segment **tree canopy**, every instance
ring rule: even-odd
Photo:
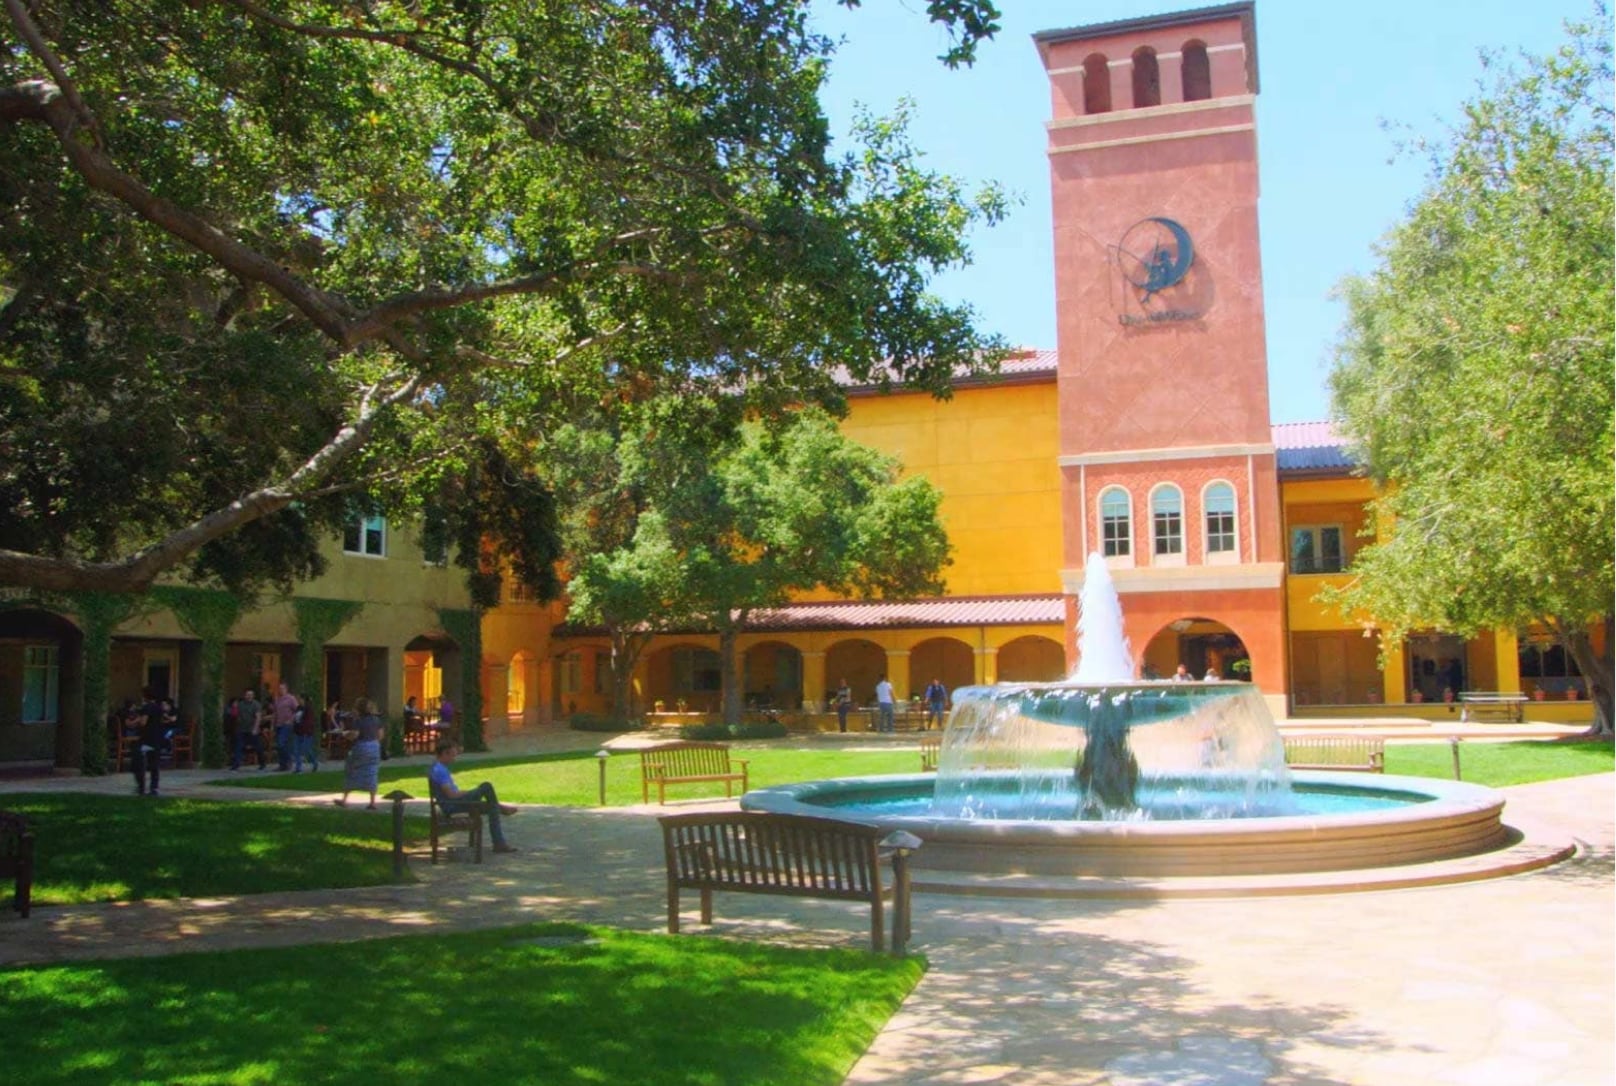
[[[742,706],[735,644],[758,610],[784,605],[796,595],[822,588],[843,596],[908,596],[939,593],[950,547],[937,515],[942,494],[922,477],[901,479],[894,459],[846,438],[825,411],[806,407],[773,424],[753,420],[742,425],[735,440],[715,451],[688,442],[681,446],[647,430],[620,443],[618,492],[638,494],[638,515],[615,547],[596,546],[579,558],[569,585],[574,620],[605,625],[612,634],[617,673],[622,681],[649,633],[685,627],[719,633],[725,721],[738,722]]]
[[[1470,636],[1484,629],[1543,627],[1564,645],[1586,678],[1606,729],[1611,718],[1611,619],[1613,588],[1613,334],[1612,67],[1608,25],[1571,25],[1566,44],[1554,55],[1503,68],[1466,108],[1463,123],[1433,148],[1430,184],[1379,248],[1379,267],[1342,287],[1350,312],[1332,376],[1334,410],[1380,492],[1373,508],[1385,537],[1358,552],[1353,581],[1339,598],[1348,608],[1374,617],[1389,638],[1426,625]],[[1589,637],[1590,623],[1605,624],[1602,653]]]
[[[0,465],[0,584],[136,592],[169,570],[235,587],[307,574],[319,563],[314,542],[361,506],[406,510],[439,504],[469,566],[485,561],[470,541],[486,540],[540,587],[558,544],[531,456],[532,435],[552,423],[558,390],[604,398],[650,390],[741,399],[754,408],[837,399],[834,371],[944,391],[951,373],[992,365],[999,342],[978,332],[972,311],[926,292],[934,271],[968,259],[965,232],[1003,209],[995,189],[973,194],[926,169],[897,120],[866,119],[846,152],[835,152],[816,95],[833,46],[807,30],[803,1],[683,0],[582,5],[511,0],[159,0],[4,0],[8,33],[0,58]],[[983,0],[938,0],[927,12],[955,31],[948,62],[964,62],[997,15]]]

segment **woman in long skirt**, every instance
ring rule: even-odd
[[[384,728],[382,720],[376,713],[374,703],[367,699],[360,699],[357,708],[359,715],[355,725],[358,735],[345,760],[345,790],[342,797],[333,801],[336,805],[346,806],[349,794],[355,790],[369,791],[370,797],[368,809],[376,810],[381,756],[380,738]]]

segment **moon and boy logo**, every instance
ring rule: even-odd
[[[1195,258],[1194,246],[1189,233],[1182,225],[1172,219],[1156,216],[1140,220],[1125,232],[1117,245],[1108,247],[1118,280],[1118,320],[1125,325],[1195,319],[1202,315],[1205,305],[1199,304],[1190,282]]]

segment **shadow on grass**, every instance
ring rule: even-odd
[[[917,980],[920,964],[848,951],[819,952],[702,940],[676,940],[568,925],[532,925],[443,936],[410,936],[348,945],[200,954],[15,970],[3,975],[9,996],[0,1007],[0,1029],[8,1038],[8,1074],[40,1086],[90,1081],[404,1083],[471,1081],[522,1083],[747,1083],[807,1086],[836,1084]]]
[[[55,793],[30,793],[8,796],[5,806],[27,817],[36,836],[36,905],[102,901],[257,894],[275,891],[383,885],[392,882],[392,821],[355,811],[310,809],[276,805]],[[418,840],[427,836],[426,819],[407,819],[406,834]]]

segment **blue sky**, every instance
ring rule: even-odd
[[[1325,379],[1343,311],[1329,296],[1341,277],[1373,268],[1373,246],[1420,192],[1428,171],[1424,158],[1397,150],[1412,134],[1435,134],[1459,118],[1462,103],[1476,93],[1483,49],[1547,54],[1563,40],[1563,22],[1593,17],[1593,0],[1355,0],[1258,0],[1256,8],[1260,89],[1257,108],[1261,228],[1272,420],[1309,422],[1329,414]],[[923,0],[868,0],[853,13],[819,0],[816,28],[842,41],[823,98],[835,134],[846,135],[857,102],[887,114],[903,96],[916,102],[911,135],[932,168],[974,183],[995,180],[1023,199],[1005,223],[972,236],[975,264],[937,280],[938,294],[975,305],[984,326],[1018,345],[1055,348],[1051,221],[1044,124],[1049,116],[1049,87],[1030,37],[1034,32],[1207,6],[1170,0],[1000,0],[1003,30],[982,46],[974,68],[949,71],[935,59],[946,39],[926,21]]]

